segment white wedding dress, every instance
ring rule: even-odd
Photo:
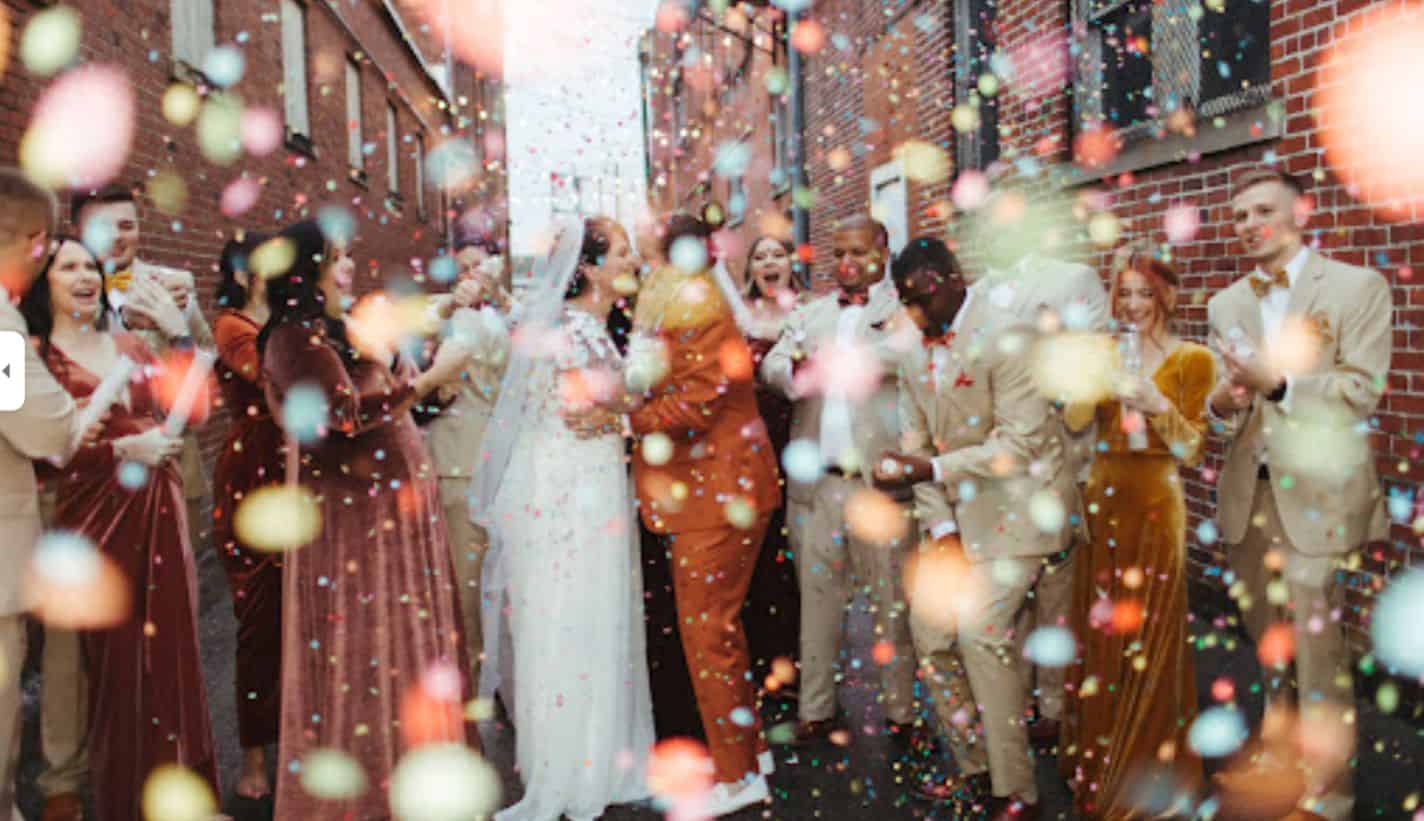
[[[550,821],[557,818],[590,819],[600,816],[608,806],[646,798],[645,765],[654,737],[645,650],[642,587],[634,497],[626,463],[623,437],[617,433],[581,440],[567,429],[560,414],[564,399],[561,374],[571,372],[621,374],[622,362],[601,320],[577,308],[563,306],[551,356],[535,360],[528,371],[527,396],[502,477],[487,515],[493,541],[500,545],[503,583],[512,671],[516,758],[525,793],[521,801],[497,814],[496,821]]]

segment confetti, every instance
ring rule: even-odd
[[[131,601],[128,585],[123,572],[86,537],[70,531],[56,530],[45,533],[36,544],[30,566],[30,577],[36,604],[34,612],[42,622],[67,629],[99,629],[113,626],[125,620],[130,613]]]
[[[1248,737],[1247,726],[1240,712],[1232,707],[1214,706],[1200,713],[1194,721],[1188,733],[1188,742],[1192,749],[1205,758],[1221,758],[1231,754],[1238,750]]]
[[[1071,631],[1065,627],[1054,625],[1038,627],[1028,635],[1024,647],[1024,656],[1040,667],[1058,668],[1065,667],[1072,663],[1077,653],[1077,646]]]
[[[164,118],[170,123],[179,127],[186,127],[196,119],[201,109],[202,99],[195,89],[189,83],[175,82],[166,89],[161,101],[161,108]]]
[[[1380,595],[1376,603],[1370,629],[1375,654],[1380,661],[1391,669],[1413,678],[1424,678],[1424,630],[1419,629],[1424,623],[1424,570],[1410,569],[1394,577]]]
[[[203,73],[216,87],[225,88],[235,85],[242,79],[245,69],[245,59],[241,50],[232,45],[222,45],[212,49],[204,60]]]
[[[891,497],[879,491],[868,488],[857,488],[845,502],[845,519],[849,530],[857,538],[883,547],[891,545],[906,535],[909,523],[905,510]]]
[[[197,136],[200,150],[205,158],[218,165],[230,165],[242,155],[242,119],[243,111],[241,103],[237,98],[228,94],[218,93],[209,95],[203,104],[197,120]]]
[[[404,821],[459,821],[490,816],[500,804],[501,788],[498,774],[492,765],[476,753],[463,745],[443,744],[425,746],[405,754],[390,778],[390,799],[392,812]]]
[[[338,800],[359,798],[368,791],[369,785],[365,772],[354,758],[342,751],[330,749],[316,749],[307,753],[302,761],[300,781],[303,789],[314,797],[324,800]]]
[[[284,136],[284,128],[278,115],[273,109],[263,106],[254,106],[246,108],[241,114],[239,127],[242,148],[253,156],[259,157],[268,155],[281,146]]]
[[[217,800],[207,782],[189,769],[177,765],[165,764],[153,770],[145,781],[142,794],[143,813],[145,821],[210,821],[218,810]]]
[[[245,545],[253,549],[268,552],[278,552],[296,549],[314,541],[320,533],[322,521],[320,507],[314,495],[303,487],[290,485],[268,485],[246,495],[234,513],[233,521],[234,531]]]
[[[134,96],[127,75],[122,69],[103,64],[86,64],[63,74],[43,92],[20,146],[20,161],[28,175],[48,187],[92,188],[108,183],[123,169],[132,143],[134,123]],[[95,122],[103,122],[104,128],[93,128]]]
[[[671,738],[657,743],[649,755],[647,767],[647,782],[649,790],[656,796],[671,803],[685,802],[701,796],[712,786],[714,775],[712,760],[706,746],[700,742],[689,738]]]
[[[34,15],[24,29],[20,43],[20,59],[31,73],[45,77],[51,76],[68,66],[77,59],[83,26],[79,13],[66,5],[56,5]],[[8,47],[9,26],[7,15],[5,29],[6,39]]]

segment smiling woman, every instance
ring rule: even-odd
[[[164,378],[163,367],[138,337],[110,331],[102,276],[96,257],[77,240],[65,237],[21,305],[47,366],[61,385],[82,404],[92,396],[102,378],[126,356],[141,366],[109,412],[101,431],[61,469],[42,466],[41,477],[58,499],[51,526],[82,534],[114,561],[124,578],[134,609],[113,629],[83,633],[86,673],[90,684],[89,737],[92,780],[98,819],[107,821],[139,817],[141,791],[148,774],[163,764],[178,764],[197,773],[203,790],[213,799],[217,790],[216,765],[196,639],[196,584],[182,481],[175,459],[183,440],[165,435],[157,422],[161,408],[154,388]]]

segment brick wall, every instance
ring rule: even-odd
[[[178,127],[164,119],[160,100],[174,79],[168,0],[71,0],[84,24],[79,60],[121,66],[127,73],[135,94],[135,137],[126,167],[116,181],[137,185],[162,172],[177,174],[187,185],[188,199],[180,213],[168,215],[149,204],[142,207],[142,258],[194,271],[203,307],[212,310],[218,250],[237,228],[272,230],[313,214],[325,204],[344,205],[356,219],[355,253],[360,290],[371,290],[434,255],[443,242],[442,201],[455,216],[477,206],[490,212],[502,229],[505,212],[500,153],[486,157],[492,168],[474,188],[443,201],[434,187],[426,185],[426,215],[416,214],[415,134],[423,133],[427,155],[448,135],[481,141],[486,131],[502,133],[502,106],[492,109],[493,118],[481,120],[473,104],[478,97],[498,106],[499,85],[467,70],[456,71],[453,107],[446,103],[391,24],[380,2],[328,4],[322,0],[306,3],[309,114],[316,159],[282,148],[264,157],[244,156],[225,168],[208,161],[199,150],[194,126]],[[279,4],[274,0],[215,0],[215,42],[219,45],[241,40],[246,72],[233,91],[248,105],[266,105],[281,115],[282,65]],[[34,104],[49,81],[32,75],[16,57],[0,80],[0,162],[13,165]],[[361,55],[363,138],[376,148],[364,158],[369,185],[359,185],[348,176],[345,59],[351,52]],[[405,203],[398,213],[387,206],[386,102],[397,107],[399,180]],[[218,198],[228,182],[245,175],[261,181],[261,199],[235,220],[221,215]],[[18,56],[20,37],[29,19],[46,5],[23,0],[6,0],[3,10],[10,19],[10,54]],[[439,58],[433,37],[412,19],[405,22],[415,44],[428,58]],[[226,426],[216,418],[204,430],[204,442],[215,448]]]
[[[1417,210],[1389,222],[1355,199],[1326,162],[1313,114],[1315,74],[1328,48],[1344,31],[1362,31],[1371,12],[1390,5],[1423,14],[1418,4],[1353,0],[1289,0],[1271,3],[1271,97],[1284,105],[1280,137],[1269,138],[1271,122],[1248,122],[1247,138],[1234,147],[1100,180],[1082,176],[1065,191],[1069,197],[1105,196],[1126,240],[1144,237],[1165,243],[1163,221],[1169,208],[1197,207],[1202,225],[1192,238],[1170,248],[1184,279],[1177,329],[1198,342],[1204,337],[1206,298],[1244,273],[1230,228],[1227,199],[1230,183],[1244,168],[1270,161],[1311,180],[1316,209],[1310,221],[1310,241],[1329,255],[1380,270],[1394,286],[1395,357],[1374,440],[1385,486],[1412,492],[1418,482],[1413,465],[1424,441],[1424,294],[1413,279],[1424,267],[1424,214]],[[867,210],[869,169],[891,157],[898,142],[911,137],[951,150],[955,138],[948,115],[955,103],[950,68],[954,45],[950,3],[933,0],[888,3],[859,0],[819,0],[808,15],[826,30],[825,45],[807,60],[807,169],[814,194],[811,240],[820,260],[828,259],[830,230],[836,218]],[[996,37],[999,50],[1012,56],[1016,75],[1000,99],[1001,147],[1009,161],[1032,157],[1043,169],[1071,164],[1073,142],[1069,4],[1024,0],[999,0]],[[1367,626],[1370,597],[1404,561],[1423,562],[1419,539],[1404,525],[1395,525],[1392,543],[1369,546],[1348,600],[1349,618],[1356,628]],[[1191,512],[1190,557],[1195,578],[1219,586],[1220,545],[1200,545],[1192,533],[1214,510],[1212,482],[1221,455],[1218,442],[1206,464],[1185,474]],[[911,234],[954,228],[953,211],[944,205],[948,182],[910,188]],[[1084,245],[1082,258],[1106,272],[1111,252]],[[1206,119],[1196,124],[1200,136],[1217,126]],[[697,173],[696,165],[681,168],[682,179]]]

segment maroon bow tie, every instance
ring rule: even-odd
[[[947,331],[938,335],[925,335],[923,338],[923,344],[926,349],[931,349],[938,346],[944,346],[946,347],[952,343],[956,335],[954,331]]]
[[[868,301],[868,292],[857,292],[849,293],[842,291],[839,295],[839,303],[841,307],[856,306],[865,306]]]

